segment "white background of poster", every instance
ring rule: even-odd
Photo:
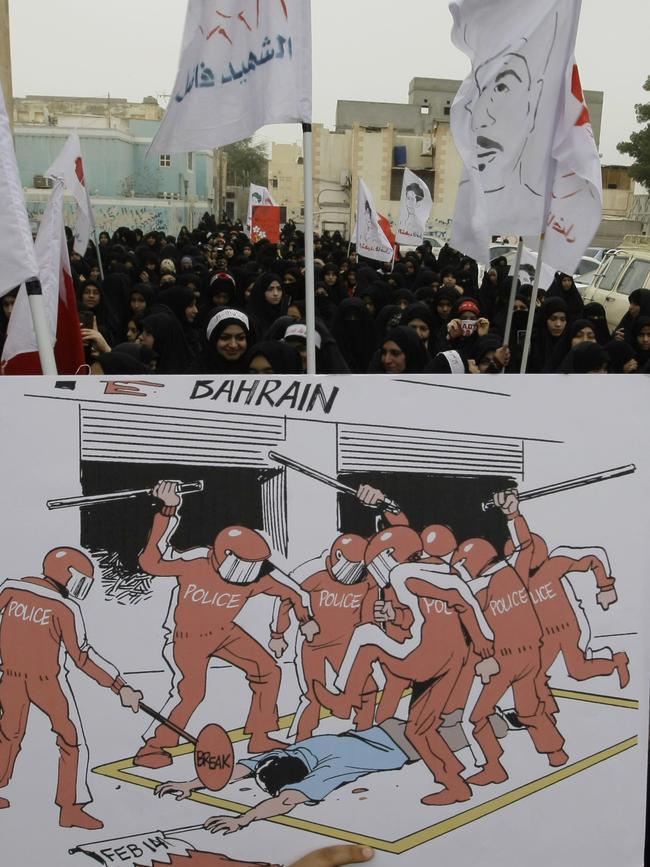
[[[43,553],[60,544],[79,545],[80,510],[46,511],[45,499],[82,494],[79,478],[79,402],[95,401],[165,414],[164,406],[188,412],[255,414],[287,420],[287,440],[277,450],[334,476],[336,470],[336,429],[333,422],[525,439],[523,490],[630,463],[637,464],[636,475],[525,504],[522,510],[533,529],[555,545],[603,545],[608,551],[620,599],[610,612],[588,607],[594,634],[644,633],[609,640],[630,652],[632,681],[622,696],[640,701],[639,711],[563,702],[559,719],[572,758],[639,734],[639,746],[399,856],[379,852],[376,864],[475,863],[505,867],[588,864],[592,867],[638,867],[644,814],[648,666],[647,439],[647,378],[549,377],[464,377],[461,390],[448,378],[347,377],[318,379],[327,394],[339,388],[329,415],[317,404],[312,411],[229,402],[224,398],[190,400],[193,378],[157,379],[165,388],[144,390],[147,397],[104,396],[105,377],[79,378],[74,391],[56,389],[49,378],[2,380],[0,415],[4,461],[0,495],[2,579],[39,573]],[[78,843],[198,824],[222,810],[196,803],[154,799],[147,789],[90,773],[91,811],[105,820],[105,830],[95,833],[59,828],[53,801],[58,753],[46,718],[34,708],[8,795],[13,807],[0,813],[1,861],[22,866],[83,864],[85,856],[67,854]],[[171,680],[160,659],[163,620],[174,581],[162,578],[150,601],[131,607],[105,601],[97,585],[83,607],[91,644],[120,669],[151,705],[162,706]],[[421,762],[401,778],[398,771],[374,775],[336,792],[317,807],[299,807],[292,815],[335,828],[354,816],[357,832],[396,839],[455,814],[453,810],[421,807],[419,797],[436,789]],[[71,676],[91,754],[91,767],[133,755],[149,720],[121,708],[115,696],[76,672]],[[333,492],[304,477],[288,476],[289,567],[320,553],[336,534],[336,502]],[[291,862],[296,856],[337,839],[266,821],[224,839],[197,832],[186,837],[199,848],[245,859]],[[210,670],[208,697],[189,725],[191,732],[216,719],[229,729],[242,725],[250,698],[242,675],[223,667]],[[537,779],[550,772],[546,763],[517,732],[506,738],[504,759],[513,783]],[[553,673],[552,686],[621,697],[616,677],[580,684],[567,678],[561,666]],[[283,666],[280,714],[290,713],[298,700],[290,642]],[[255,600],[241,621],[264,640],[271,612],[268,600]],[[155,774],[161,780],[193,777],[188,757]],[[475,795],[477,802],[489,801],[503,790],[489,786]],[[224,380],[212,380],[213,393]]]

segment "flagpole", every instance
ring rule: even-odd
[[[391,266],[390,273],[393,273],[396,257],[397,245],[396,243],[393,247],[393,255],[391,261]]]
[[[46,317],[41,284],[37,278],[26,282],[26,287],[42,371],[43,375],[58,375],[51,337]]]
[[[311,123],[302,123],[303,137],[304,198],[305,280],[305,298],[306,306],[305,313],[307,336],[307,374],[316,374],[315,315],[314,245],[313,173],[313,160],[312,127]]]
[[[513,273],[510,296],[508,306],[503,345],[508,346],[510,342],[514,305],[523,250],[523,237],[520,235],[516,256]]]
[[[541,233],[539,246],[534,284],[530,302],[525,339],[520,370],[522,374],[526,372],[531,343],[533,324],[535,316],[537,299],[541,280],[543,255],[545,236],[545,232]]]
[[[102,260],[100,251],[100,247],[98,237],[99,233],[96,227],[94,227],[93,232],[97,257],[97,261],[100,272],[100,276],[103,284],[104,280],[104,272]]]

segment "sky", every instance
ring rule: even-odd
[[[138,102],[148,95],[160,97],[171,92],[177,69],[186,4],[181,0],[9,0],[14,96],[37,95],[102,97],[108,94]],[[469,60],[450,43],[451,19],[446,0],[312,0],[314,109],[313,120],[334,127],[337,99],[407,103],[409,82],[413,77],[464,78],[469,69]],[[616,145],[637,128],[633,105],[650,100],[641,87],[650,73],[647,50],[650,21],[650,0],[584,0],[576,52],[584,89],[605,91],[600,150],[605,164],[625,164],[631,161],[616,150]],[[301,133],[296,125],[263,129],[262,136],[277,141],[296,141]]]

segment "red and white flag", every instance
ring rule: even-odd
[[[46,173],[46,177],[61,178],[64,182],[66,190],[73,195],[79,208],[74,229],[74,250],[81,255],[85,255],[94,225],[94,220],[90,198],[86,184],[85,172],[80,140],[77,133],[71,133],[62,151]]]
[[[600,159],[582,89],[575,58],[566,71],[563,108],[560,122],[557,127],[553,147],[555,170],[547,216],[543,260],[555,270],[570,274],[575,273],[581,259],[597,232],[602,218],[602,175]],[[528,244],[538,250],[538,238],[528,238]]]
[[[175,153],[223,146],[249,137],[265,124],[303,122],[310,123],[312,107],[311,32],[310,0],[222,0],[217,4],[208,0],[188,0],[179,69],[166,113],[151,146],[156,153]]]
[[[53,345],[58,372],[67,375],[74,375],[85,362],[74,286],[68,254],[63,217],[64,189],[62,182],[56,182],[43,217],[35,244],[35,249],[46,317]],[[42,371],[27,291],[23,283],[17,296],[9,322],[6,339],[2,354],[1,366],[3,375],[40,375]]]
[[[0,277],[0,297],[22,283],[38,276],[38,267],[23,192],[16,160],[11,129],[1,88],[0,89]]]
[[[472,72],[460,87],[451,109],[451,129],[465,168],[459,188],[451,240],[453,246],[483,263],[488,262],[490,236],[509,234],[538,238],[547,225],[548,252],[543,255],[549,264],[572,273],[599,223],[600,171],[595,178],[595,149],[584,119],[585,108],[573,81],[574,52],[582,0],[544,0],[523,4],[518,0],[452,0],[450,8],[454,22],[451,40],[471,59]]]
[[[247,221],[246,226],[250,234],[252,224],[252,212],[254,207],[261,206],[277,206],[268,188],[255,184],[250,184],[249,189],[249,194],[247,212]]]
[[[387,235],[381,224],[380,216],[376,209],[371,192],[363,180],[359,179],[357,207],[357,226],[354,234],[357,252],[364,257],[383,262],[390,262],[394,254],[393,244]]]

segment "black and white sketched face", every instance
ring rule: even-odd
[[[520,164],[525,148],[525,138],[522,145],[522,130],[527,135],[534,127],[536,113],[542,88],[542,82],[533,82],[524,45],[519,52],[506,52],[478,67],[475,74],[476,88],[476,97],[465,105],[472,116],[472,130],[475,141],[477,166],[483,187],[487,193],[504,188]]]

